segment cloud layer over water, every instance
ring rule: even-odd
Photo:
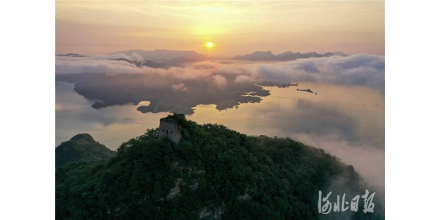
[[[180,80],[194,79],[195,80],[207,80],[219,87],[226,88],[228,84],[248,82],[258,83],[267,82],[271,82],[284,83],[293,81],[308,82],[322,82],[348,86],[363,86],[379,90],[383,92],[385,89],[385,57],[383,56],[360,54],[347,57],[331,56],[333,57],[301,59],[293,61],[264,63],[264,62],[253,63],[247,62],[235,62],[209,61],[193,63],[188,63],[184,66],[165,69],[150,68],[145,66],[139,67],[132,63],[113,60],[119,58],[123,58],[132,61],[142,62],[143,58],[137,54],[126,55],[121,53],[120,54],[89,57],[80,57],[56,56],[56,74],[62,74],[85,73],[104,73],[109,75],[124,74],[142,74],[148,77],[159,77],[165,80],[173,79]]]

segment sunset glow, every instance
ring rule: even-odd
[[[66,1],[56,0],[56,53],[103,54],[136,48],[146,50],[164,49],[173,50],[209,51],[211,55],[230,57],[242,54],[252,53],[256,50],[270,50],[274,53],[282,53],[286,51],[303,52],[315,51],[321,53],[336,51],[343,51],[348,54],[366,53],[384,55],[385,47],[385,1],[334,1],[329,2],[313,1],[241,2],[212,2],[206,3],[191,1],[180,1],[170,4],[166,2],[153,1]],[[212,47],[206,44],[212,39],[216,39],[216,43],[223,43],[221,48],[211,41]]]

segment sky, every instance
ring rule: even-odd
[[[68,1],[57,0],[55,4],[55,26],[56,54],[75,53],[90,55],[104,54],[131,49],[153,50],[157,49],[180,50],[190,50],[209,55],[228,58],[238,55],[248,54],[257,51],[272,51],[275,55],[286,51],[301,52],[315,51],[321,53],[339,51],[349,54],[363,53],[381,55],[385,55],[385,1],[277,1],[273,2],[263,1],[241,1],[237,2],[227,1],[216,2],[174,1]],[[214,44],[213,48],[206,47],[207,41]]]

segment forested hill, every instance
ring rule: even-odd
[[[181,125],[182,138],[178,145],[167,139],[157,140],[158,129],[149,130],[143,135],[125,142],[118,148],[116,156],[106,161],[93,161],[69,164],[56,170],[56,219],[384,219],[384,205],[374,197],[374,213],[364,213],[363,199],[359,199],[359,210],[355,212],[349,209],[344,212],[331,210],[327,215],[318,212],[318,192],[322,190],[323,196],[332,191],[329,199],[333,205],[336,201],[336,196],[345,194],[347,203],[356,195],[364,195],[366,189],[372,192],[351,166],[347,166],[338,159],[326,153],[321,149],[311,147],[287,138],[272,138],[265,136],[248,136],[215,124],[200,125],[187,119],[182,115],[167,116],[173,118]]]
[[[73,137],[68,141],[61,143],[59,146],[55,148],[55,163],[56,169],[69,163],[81,161],[96,160],[102,159],[106,160],[116,155],[116,152],[111,150],[107,148],[103,145],[95,141],[91,135],[87,134],[78,134]]]

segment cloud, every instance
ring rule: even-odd
[[[122,57],[113,56],[113,58],[109,57],[100,56],[96,57],[74,57],[62,56],[64,57],[57,56],[56,61],[55,72],[58,74],[65,74],[88,73],[105,73],[109,74],[134,73],[143,73],[143,68],[137,68],[134,64],[127,62],[111,60],[118,58],[124,58]]]
[[[233,66],[222,65],[217,68],[218,69],[218,73],[224,75],[240,75],[244,73],[238,69],[234,69],[233,67],[235,66]]]
[[[245,75],[237,75],[234,81],[234,83],[238,83],[251,82],[255,82],[255,78],[254,80],[252,77]]]
[[[226,63],[204,61],[206,62],[190,63],[183,67],[174,67],[167,69],[155,69],[144,66],[140,67],[128,62],[113,60],[118,58],[122,58],[133,61],[142,61],[143,59],[139,54],[126,55],[121,53],[117,54],[89,57],[79,57],[57,56],[55,69],[57,74],[85,73],[105,73],[109,75],[122,74],[142,74],[152,77],[158,77],[173,78],[179,80],[201,80],[212,79],[216,86],[223,87],[231,80],[237,83],[248,82],[269,82],[286,83],[294,81],[332,83],[332,84],[348,86],[362,86],[372,88],[384,92],[385,88],[385,56],[361,54],[345,57],[334,56],[330,57],[302,59],[287,62],[267,63],[232,62]]]
[[[132,53],[131,55],[127,55],[123,53],[116,53],[118,54],[113,54],[102,56],[97,56],[105,59],[114,59],[123,58],[132,61],[137,62],[141,62],[146,60],[140,55],[136,53]]]
[[[380,149],[384,149],[385,143],[383,119],[378,109],[374,108],[363,110],[361,105],[357,106],[353,106],[349,98],[344,98],[345,104],[335,100],[330,101],[326,100],[317,101],[316,99],[291,98],[281,101],[284,103],[276,102],[272,102],[270,106],[260,107],[258,112],[253,113],[257,115],[266,115],[272,119],[264,122],[267,126],[273,128],[274,134],[278,134],[282,136],[290,136],[297,133],[320,136],[331,134],[337,135],[346,141],[351,145],[360,145],[365,144]],[[340,93],[335,93],[334,96],[340,96]],[[365,94],[371,95],[371,89],[370,92]]]
[[[220,88],[225,88],[227,84],[227,80],[224,76],[216,75],[212,77],[212,78],[217,86]]]
[[[184,85],[186,84],[180,83],[176,85],[172,85],[173,90],[176,91],[186,91],[187,89],[188,88]]]
[[[302,133],[296,133],[294,136],[295,139],[311,146],[324,149],[326,152],[339,158],[348,165],[352,165],[359,174],[370,184],[375,187],[375,190],[378,190],[377,194],[383,197],[385,192],[385,153],[384,149],[378,149],[367,144],[358,145],[350,143],[336,134],[318,135],[314,135]]]
[[[379,90],[383,92],[385,88],[385,57],[381,56],[361,54],[346,57],[332,56],[333,57],[301,59],[288,62],[265,64],[260,64],[258,67],[257,75],[261,80],[277,82],[296,81],[305,81],[322,82],[348,86],[364,86]]]
[[[199,62],[201,63],[196,63],[194,66],[195,69],[202,69],[206,70],[217,69],[217,65],[215,63],[207,62]]]
[[[276,66],[272,64],[268,64],[270,65],[264,65],[258,66],[258,72],[257,72],[259,80],[265,82],[265,81],[282,83],[283,82],[288,82],[292,81],[295,76],[291,75],[289,75],[288,71],[283,70],[281,66]]]

